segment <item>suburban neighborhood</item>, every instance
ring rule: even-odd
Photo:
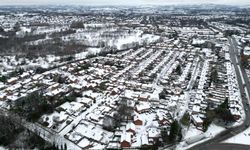
[[[22,129],[14,135],[0,136],[0,141],[6,139],[14,139],[8,143],[3,143],[3,148],[17,148],[32,149],[37,147],[16,147],[18,139],[10,136],[17,137],[19,133],[27,134],[31,132],[58,149],[191,149],[200,148],[202,142],[213,141],[233,143],[229,138],[224,138],[222,134],[235,130],[235,134],[230,138],[236,138],[237,134],[249,128],[250,64],[250,45],[249,6],[244,13],[243,8],[234,7],[230,13],[225,8],[211,5],[210,8],[202,8],[200,14],[188,8],[174,8],[176,12],[171,9],[160,7],[156,9],[144,7],[140,8],[120,7],[101,8],[97,7],[71,7],[67,10],[60,6],[56,8],[51,7],[29,9],[22,7],[17,9],[0,6],[0,41],[1,45],[0,72],[0,111],[3,117],[12,116],[11,122],[18,125],[15,129],[22,128],[26,129],[28,133]],[[216,9],[218,14],[209,13],[209,9]],[[10,42],[14,42],[15,46],[10,46]],[[245,16],[241,18],[242,12]],[[250,142],[244,144],[249,146]]]

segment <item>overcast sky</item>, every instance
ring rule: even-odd
[[[48,4],[65,5],[65,4],[72,5],[118,5],[140,5],[149,4],[162,5],[181,4],[202,4],[207,3],[220,4],[239,5],[250,5],[250,0],[0,0],[0,5],[14,5],[18,4],[29,5],[37,4],[37,5],[41,4],[44,5]]]

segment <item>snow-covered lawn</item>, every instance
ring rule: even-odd
[[[206,141],[214,137],[218,134],[225,130],[225,128],[214,124],[212,123],[209,127],[207,131],[204,133],[201,131],[197,129],[193,126],[189,128],[185,135],[183,139],[185,139],[177,145],[176,149],[179,150],[187,149],[191,148],[191,147]],[[188,146],[188,141],[191,144],[189,145]]]

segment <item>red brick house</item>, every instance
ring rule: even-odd
[[[134,119],[134,124],[137,125],[143,125],[143,121],[141,117],[139,116],[141,115],[135,115],[133,121]]]
[[[131,133],[126,133],[126,132],[122,134],[121,137],[120,143],[122,148],[127,148],[131,147],[131,135],[132,137]]]

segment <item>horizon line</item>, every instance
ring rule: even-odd
[[[250,2],[249,4],[227,4],[211,3],[180,3],[158,4],[115,4],[117,3],[111,4],[76,4],[78,3],[72,4],[41,4],[29,4],[25,3],[27,4],[0,4],[0,6],[117,6],[115,7],[120,6],[190,6],[207,5],[224,6],[250,6]]]

